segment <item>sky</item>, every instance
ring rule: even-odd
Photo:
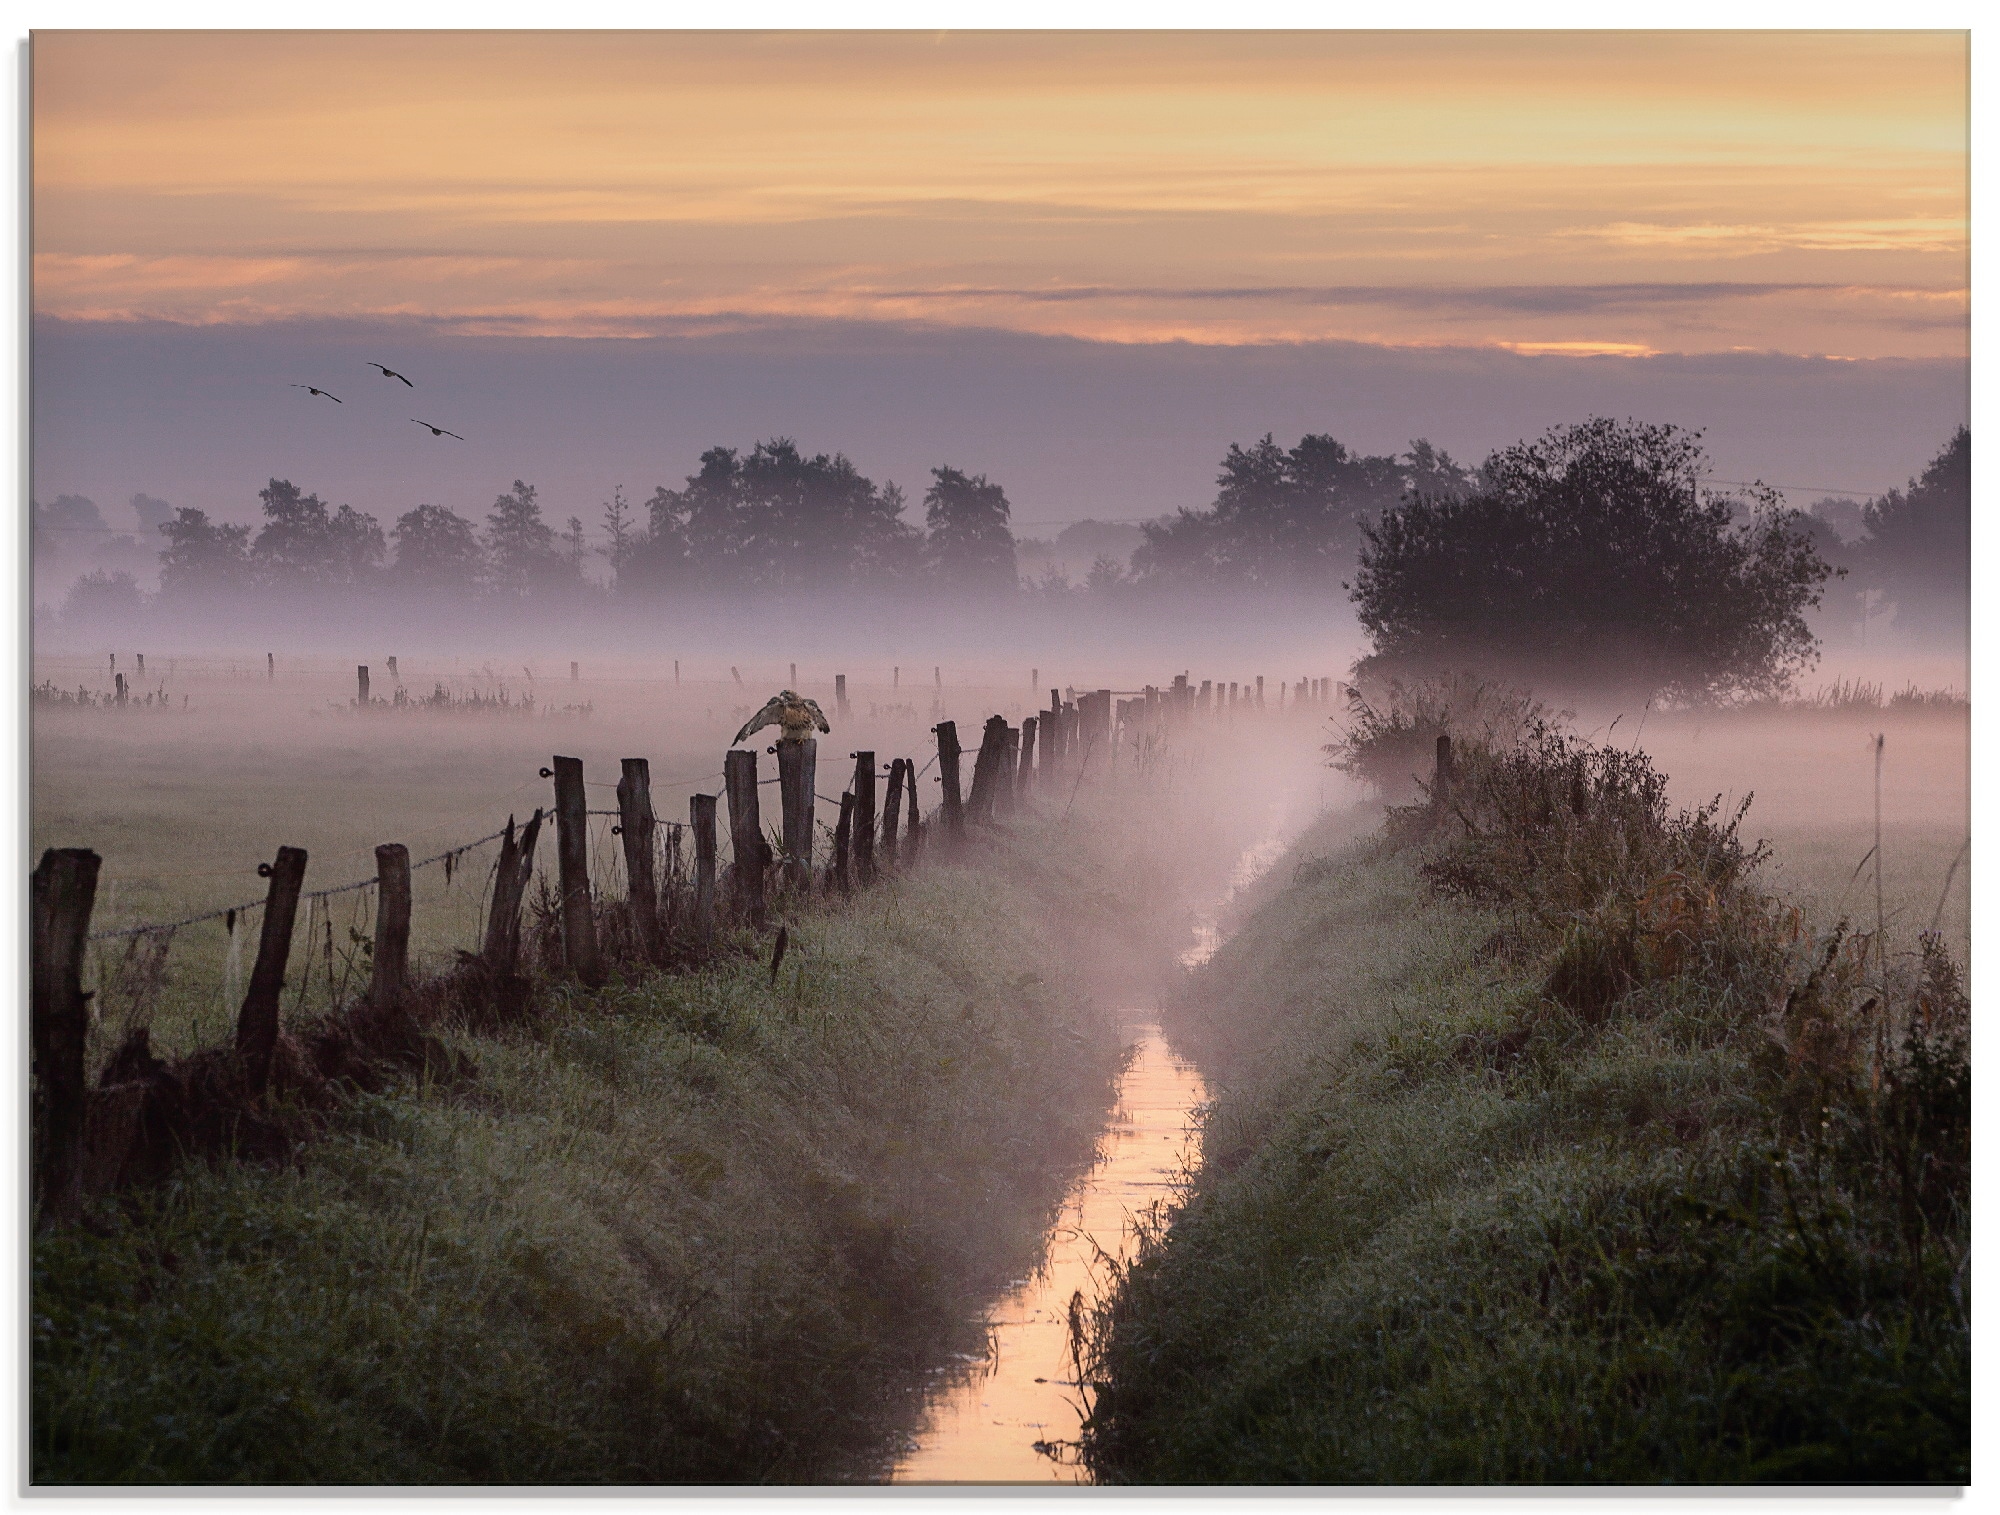
[[[33,39],[35,490],[118,501],[138,490],[247,519],[269,473],[393,514],[423,498],[473,510],[525,473],[590,517],[616,482],[642,494],[693,470],[701,447],[785,433],[913,490],[936,463],[994,471],[1023,521],[1145,515],[1206,500],[1227,442],[1318,429],[1379,451],[1423,435],[1465,457],[1598,408],[1708,428],[1720,473],[1867,491],[1902,482],[1965,416],[1967,329],[1967,45],[1964,33],[1213,33],[43,33]],[[362,352],[422,380],[409,395],[386,395]],[[455,451],[434,447],[411,415],[466,434]],[[300,381],[342,394],[340,408],[288,387]]]

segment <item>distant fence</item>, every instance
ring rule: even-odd
[[[1049,690],[1049,706],[1015,726],[992,715],[968,750],[953,720],[934,725],[935,751],[924,765],[859,749],[838,799],[819,795],[816,740],[726,753],[720,793],[692,795],[686,822],[655,815],[649,760],[622,759],[614,809],[590,809],[582,760],[558,755],[540,775],[553,782],[552,805],[413,863],[404,843],[376,846],[374,875],[307,891],[307,850],[284,845],[257,872],[267,881],[263,896],[181,918],[91,932],[101,859],[89,849],[50,848],[32,875],[33,1166],[39,1224],[74,1221],[85,1196],[162,1175],[185,1156],[222,1151],[275,1155],[292,1149],[301,1123],[349,1087],[372,1087],[400,1066],[454,1072],[455,1057],[425,1026],[443,1016],[497,1024],[530,1012],[536,981],[568,977],[593,989],[614,972],[676,971],[707,960],[722,928],[762,930],[773,905],[863,888],[924,855],[961,854],[971,829],[998,821],[1040,792],[1067,800],[1090,775],[1109,779],[1121,753],[1143,762],[1173,727],[1264,707],[1264,688],[1179,678],[1133,692]],[[149,1007],[164,992],[177,936],[216,921],[223,931],[222,992],[235,1011],[228,1044],[155,1057]],[[413,875],[438,867],[447,886],[469,856],[493,845],[469,939],[438,972],[412,971]],[[622,897],[610,897],[604,872],[593,873],[592,818],[609,819],[624,877]],[[1292,706],[1332,704],[1333,681],[1305,679],[1287,688]],[[123,1029],[92,1075],[92,1019],[106,1025],[114,1005]],[[556,881],[534,876],[541,841],[553,819]],[[760,790],[777,785],[779,826],[768,832]],[[934,766],[941,795],[926,814],[919,782]],[[246,984],[238,982],[251,920],[259,929]],[[349,910],[345,942],[334,938],[334,912]],[[96,946],[96,990],[84,989],[89,952]],[[727,807],[728,863],[724,866],[719,802]],[[776,775],[759,777],[764,754],[776,756]],[[820,801],[835,808],[831,827],[818,819]],[[303,1013],[317,984],[319,1017]]]

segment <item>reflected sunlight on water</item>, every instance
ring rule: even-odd
[[[1173,1056],[1156,1023],[1132,1022],[1137,1049],[1119,1087],[1119,1105],[1101,1143],[1099,1161],[1072,1191],[1051,1234],[1044,1269],[997,1301],[989,1312],[990,1351],[929,1409],[915,1449],[904,1457],[891,1476],[893,1482],[1088,1482],[1066,1445],[1050,1456],[1035,1445],[1075,1442],[1081,1419],[1067,1324],[1070,1300],[1079,1290],[1088,1302],[1108,1280],[1097,1251],[1123,1257],[1131,1241],[1130,1218],[1171,1195],[1189,1154],[1189,1126],[1205,1091],[1196,1071]]]

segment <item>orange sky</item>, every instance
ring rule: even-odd
[[[410,317],[458,330],[639,336],[723,327],[748,317],[811,315],[961,324],[1120,341],[1268,342],[1310,338],[1588,352],[1768,350],[1856,357],[1961,355],[1967,349],[1966,40],[1963,33],[698,33],[39,33],[34,38],[35,310],[48,316],[216,323],[322,316]]]

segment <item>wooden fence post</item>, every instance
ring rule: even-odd
[[[768,846],[761,832],[757,775],[757,755],[754,751],[732,750],[725,755],[725,779],[732,843],[736,908],[756,927],[761,928],[765,920],[764,873]]]
[[[697,794],[690,797],[690,822],[695,842],[695,928],[698,941],[704,949],[713,945],[715,932],[715,905],[718,843],[717,830],[716,796]]]
[[[386,657],[386,664],[393,680],[400,682],[400,676],[397,656]]]
[[[892,760],[882,819],[881,862],[884,868],[896,865],[900,812],[908,769],[907,760],[898,758]]]
[[[955,842],[963,836],[963,807],[960,785],[960,750],[954,721],[944,721],[935,726],[942,797],[941,806],[946,837],[950,841]]]
[[[849,715],[846,674],[836,674],[836,700],[837,714],[844,719]]]
[[[1020,732],[1020,754],[1016,788],[1017,796],[1026,794],[1033,786],[1036,777],[1035,760],[1039,723],[1038,716],[1028,716],[1022,721]]]
[[[906,779],[906,793],[907,815],[906,840],[902,847],[905,858],[914,857],[919,845],[922,826],[915,765],[912,758],[904,758],[903,763]]]
[[[855,768],[852,787],[855,798],[851,832],[856,879],[864,887],[873,883],[876,875],[875,838],[877,821],[875,753],[869,750],[854,752]]]
[[[32,1162],[37,1221],[43,1227],[74,1222],[81,1212],[88,1093],[87,1085],[88,997],[81,987],[82,968],[101,859],[88,849],[48,849],[31,877],[32,919],[31,1034],[35,1107]]]
[[[660,949],[659,897],[655,865],[656,821],[650,795],[649,761],[644,758],[621,759],[621,777],[616,790],[620,815],[620,830],[628,882],[628,902],[641,955],[649,961],[657,959]]]
[[[558,862],[566,967],[590,988],[599,987],[605,980],[596,932],[588,863],[587,803],[582,760],[558,755],[553,760],[557,828]]]
[[[971,790],[966,807],[974,819],[990,821],[994,814],[995,793],[1005,759],[1007,725],[1004,717],[995,714],[985,722],[980,749],[976,757]]]
[[[516,973],[519,954],[519,915],[526,887],[533,872],[534,852],[545,813],[539,806],[516,842],[513,815],[509,818],[496,871],[482,956],[500,978]]]
[[[357,665],[357,706],[365,711],[370,705],[370,677],[368,665]]]
[[[408,849],[404,844],[383,844],[376,847],[378,893],[369,1000],[377,1008],[386,1008],[400,1001],[408,980],[408,952],[412,907],[411,873]]]
[[[851,890],[849,863],[854,805],[854,795],[850,792],[842,794],[838,821],[835,832],[832,878],[835,887],[843,894]]]
[[[1455,772],[1451,737],[1447,734],[1441,734],[1436,738],[1434,775],[1431,787],[1431,797],[1434,822],[1441,821],[1451,802],[1451,793]]]
[[[274,680],[275,676],[275,663],[274,654],[267,652],[267,680]]]
[[[794,742],[780,740],[776,745],[779,773],[785,871],[788,882],[800,889],[810,889],[814,838],[816,767],[816,739]]]
[[[1004,811],[1013,811],[1020,788],[1020,760],[1022,733],[1019,728],[1010,725],[1005,728],[1001,766],[996,776],[995,795],[996,804]]]
[[[280,846],[274,863],[259,868],[269,879],[257,957],[237,1022],[235,1047],[245,1061],[251,1090],[261,1093],[267,1087],[279,1029],[279,1005],[308,854],[304,849]]]

